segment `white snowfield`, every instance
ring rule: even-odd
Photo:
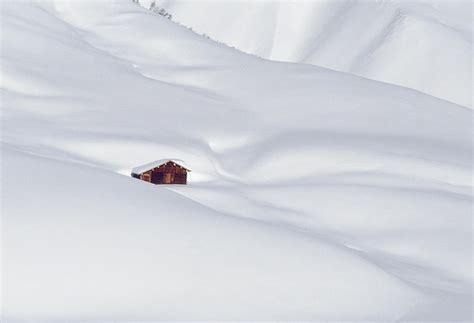
[[[472,107],[472,1],[468,0],[356,0],[276,0],[266,1],[244,0],[220,1],[196,0],[155,0],[156,5],[165,9],[172,15],[174,20],[191,27],[198,32],[248,53],[275,60],[313,64],[419,90],[425,93],[466,106]],[[153,0],[140,0],[141,4],[148,9]]]
[[[130,1],[73,1],[17,2],[9,1],[1,3],[2,143],[2,310],[1,321],[68,321],[251,320],[372,321],[472,321],[472,278],[471,152],[472,110],[413,90],[311,65],[276,62],[245,54],[201,36]],[[130,177],[131,168],[168,156],[185,161],[190,170],[187,186],[156,186]]]

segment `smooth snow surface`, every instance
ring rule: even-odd
[[[2,321],[55,321],[260,320],[362,321],[470,321],[472,317],[472,282],[471,148],[472,114],[470,109],[412,90],[310,65],[275,62],[248,55],[201,36],[129,1],[95,1],[19,2],[2,2],[2,125]],[[132,167],[170,156],[186,161],[191,171],[187,186],[156,186],[129,177]]]
[[[385,0],[381,1],[347,0],[298,0],[294,1],[282,0],[261,1],[247,0],[215,1],[201,0],[155,0],[157,6],[164,8],[172,15],[174,20],[192,28],[198,32],[246,52],[274,60],[313,64],[415,89],[468,107],[472,106],[472,0],[426,0],[403,1]],[[149,7],[151,0],[140,0],[143,7]]]

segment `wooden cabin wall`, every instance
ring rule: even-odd
[[[159,167],[152,169],[151,171],[152,173],[151,178],[151,182],[155,184],[187,184],[187,170],[177,165],[173,165],[172,163],[168,163]]]
[[[152,182],[152,171],[149,171],[142,173],[140,177],[141,177],[141,179],[148,182]]]
[[[147,171],[139,175],[134,176],[134,174],[131,176],[139,178],[142,180],[156,184],[187,184],[187,169],[184,168],[178,165],[174,165],[171,161],[165,164]]]
[[[187,184],[187,173],[181,174],[183,173],[176,173],[174,176],[174,180],[173,184]]]

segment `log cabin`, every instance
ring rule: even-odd
[[[185,164],[182,161],[174,159],[161,159],[132,169],[131,176],[138,179],[151,183],[156,184],[178,184],[187,185],[187,174],[191,170],[181,165]]]

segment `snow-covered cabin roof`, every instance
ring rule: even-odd
[[[169,162],[172,162],[184,168],[188,171],[190,171],[182,160],[178,159],[161,159],[133,168],[131,173],[136,174],[140,174],[156,167],[158,167]]]

